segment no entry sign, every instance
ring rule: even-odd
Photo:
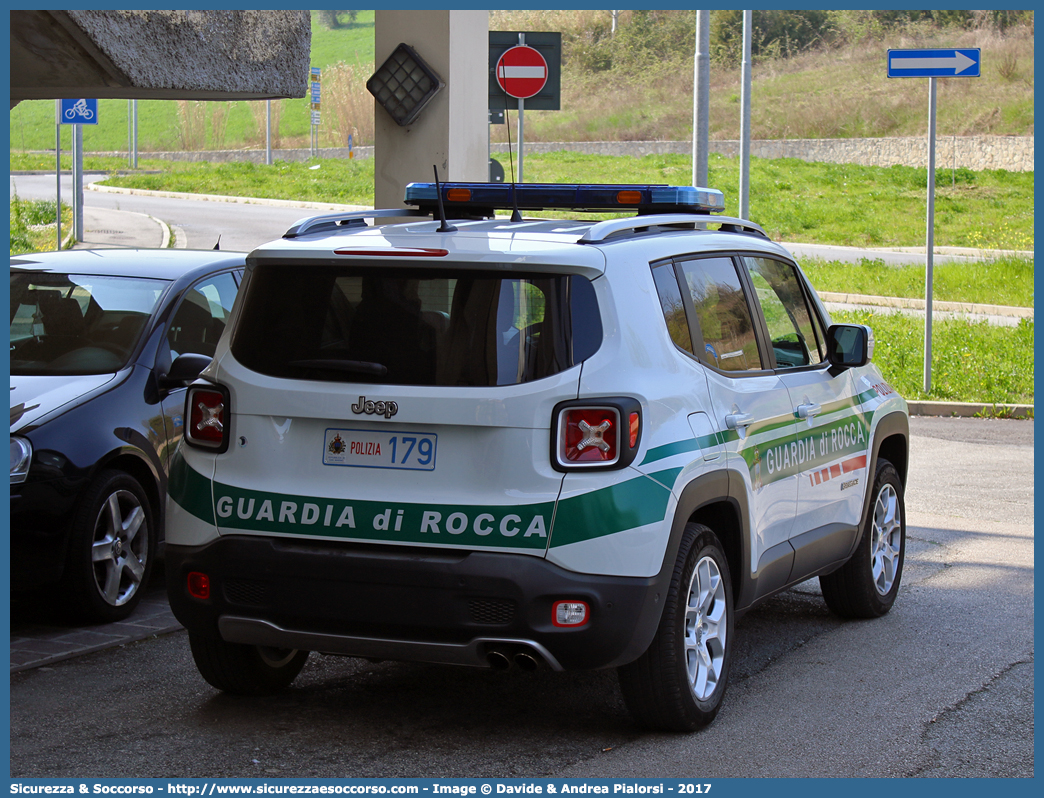
[[[521,45],[510,48],[504,52],[498,61],[496,69],[496,77],[501,88],[510,96],[520,99],[524,99],[535,96],[544,88],[548,77],[548,68],[544,57],[534,48]]]

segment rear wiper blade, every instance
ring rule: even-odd
[[[383,376],[387,374],[388,369],[385,365],[374,362],[336,359],[305,359],[290,362],[289,365],[296,367],[326,369],[347,372]]]

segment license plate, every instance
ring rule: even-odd
[[[341,429],[327,429],[325,435],[323,465],[433,471],[435,467],[437,435],[426,433]]]

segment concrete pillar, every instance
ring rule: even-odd
[[[417,10],[387,11],[377,10],[375,17],[375,68],[380,67],[400,43],[407,43],[439,75],[445,85],[410,125],[401,128],[381,106],[375,106],[375,208],[402,208],[404,189],[408,182],[430,182],[434,179],[433,164],[438,166],[440,180],[487,182],[488,175],[488,12],[483,10]]]

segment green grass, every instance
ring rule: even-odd
[[[1034,264],[1030,258],[1005,256],[994,259],[968,263],[935,263],[933,271],[933,299],[940,301],[965,302],[1032,307],[1034,294]],[[897,267],[886,266],[879,260],[851,264],[814,258],[802,260],[802,268],[819,291],[924,299],[925,292],[925,267],[921,265]]]
[[[923,391],[924,361],[924,320],[893,313],[847,311],[831,313],[833,322],[867,324],[873,328],[875,340],[873,360],[887,381],[908,400],[929,399],[933,400],[1009,404],[1033,403],[1034,393],[1034,322],[1022,319],[1016,327],[997,327],[986,323],[961,320],[937,320],[933,323],[931,395]]]
[[[56,202],[52,200],[23,200],[12,196],[10,204],[10,254],[15,255],[29,252],[52,251],[57,249],[56,210]],[[72,207],[62,203],[62,228],[64,237],[72,227]]]
[[[159,173],[142,173],[111,177],[104,182],[110,185],[152,190],[296,200],[303,202],[324,202],[373,206],[373,160],[341,160],[327,159],[302,162],[279,161],[271,166],[249,163],[201,163],[165,162],[166,171]]]
[[[374,60],[375,11],[359,11],[355,23],[349,23],[347,15],[341,14],[341,27],[335,30],[325,28],[317,22],[316,14],[312,11],[311,40],[311,65],[322,68],[337,63],[344,62],[356,65],[368,64]]]
[[[871,247],[924,246],[927,170],[908,167],[872,167],[752,158],[751,163],[750,217],[764,227],[773,240]],[[278,162],[271,167],[242,163],[207,163],[140,161],[141,170],[160,169],[160,174],[135,173],[109,177],[110,186],[370,205],[373,201],[373,160],[323,159],[305,164]],[[956,186],[937,189],[935,246],[1033,250],[1034,173],[957,170]],[[558,152],[525,156],[526,182],[603,182],[689,184],[692,175],[688,155],[653,155],[640,158]],[[726,214],[738,214],[739,159],[711,155],[708,182],[725,193]],[[11,154],[11,169],[54,168],[50,157]],[[123,158],[89,159],[87,169],[125,170]],[[990,268],[974,277],[973,285],[987,285],[1002,273]],[[1028,279],[1025,266],[1002,266]],[[507,155],[495,154],[509,174]],[[1027,290],[1020,289],[1022,298],[1014,304],[1026,304]],[[962,274],[956,284],[973,279]]]

